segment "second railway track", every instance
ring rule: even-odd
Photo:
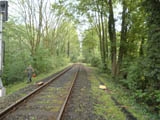
[[[53,83],[53,80],[49,81],[42,86],[33,91],[29,94],[21,99],[15,102],[15,103],[8,107],[0,113],[0,119],[5,120],[60,120],[65,108],[65,106],[67,103],[72,90],[72,88],[74,84],[74,82],[77,78],[80,67],[80,65],[74,65],[73,69],[69,68],[62,72],[55,77],[54,76],[55,81]]]

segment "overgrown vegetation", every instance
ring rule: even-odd
[[[77,18],[77,21],[81,22],[82,17],[76,17],[79,16],[83,16],[83,22],[87,22],[88,28],[83,34],[82,48],[83,56],[84,57],[83,61],[91,64],[98,67],[105,72],[109,72],[112,76],[113,80],[127,88],[131,93],[135,100],[140,103],[148,105],[151,111],[158,113],[160,112],[160,89],[159,85],[160,79],[160,48],[159,50],[160,42],[160,29],[159,31],[160,23],[160,6],[160,0],[96,0],[77,0],[77,2],[72,2],[69,0],[61,0],[60,4],[67,6],[68,10]]]
[[[77,31],[76,26],[73,21],[67,13],[67,12],[63,6],[58,6],[55,2],[53,3],[49,0],[44,1],[42,0],[36,0],[32,1],[28,0],[15,0],[13,1],[9,1],[10,9],[14,9],[14,13],[9,17],[9,21],[5,23],[4,35],[5,47],[5,59],[4,57],[5,65],[4,63],[3,81],[4,85],[8,85],[16,83],[24,80],[27,75],[24,71],[31,63],[37,75],[47,73],[62,66],[66,65],[70,62],[76,62],[79,55],[80,49],[80,45]]]
[[[160,1],[158,0],[77,0],[73,2],[73,0],[61,0],[52,2],[49,0],[11,0],[14,8],[17,12],[16,14],[12,14],[9,20],[5,25],[4,38],[6,44],[4,72],[3,76],[4,84],[7,85],[23,80],[25,76],[24,70],[30,63],[34,67],[37,74],[44,73],[46,72],[64,65],[71,61],[71,62],[75,62],[79,59],[84,62],[89,63],[93,66],[99,67],[100,70],[111,75],[114,82],[124,87],[129,91],[136,102],[147,105],[152,112],[159,114],[160,110],[160,54]],[[82,29],[82,43],[80,46],[79,37],[80,29],[78,32],[77,29],[83,28],[82,25],[88,28],[83,31]]]
[[[26,79],[23,79],[20,81],[18,81],[12,84],[7,85],[6,88],[6,94],[9,95],[14,93],[19,90],[28,86],[29,85],[26,81],[28,80],[25,80],[28,78],[24,78]],[[31,80],[33,80],[31,84],[30,82],[30,85],[34,85],[39,81],[46,78],[51,75],[52,75],[57,72],[65,68],[66,67],[68,66],[64,66],[62,67],[57,68],[59,69],[55,69],[51,71],[45,72],[47,73],[42,73],[36,77]]]
[[[100,86],[100,81],[98,81],[93,73],[89,73],[88,78],[91,82],[91,88],[94,100],[95,101],[94,106],[94,110],[95,114],[99,117],[96,119],[104,119],[119,120],[125,120],[126,117],[125,116],[121,111],[120,108],[118,108],[112,100],[110,95],[108,94],[104,91],[98,88],[99,84]]]
[[[130,95],[130,91],[126,91],[126,88],[120,85],[121,84],[116,84],[112,79],[111,75],[104,73],[103,73],[98,69],[94,67],[95,68],[91,67],[92,71],[90,79],[92,82],[94,93],[96,95],[97,95],[96,99],[99,99],[101,101],[106,98],[107,95],[112,102],[104,101],[108,104],[111,103],[109,104],[113,103],[114,106],[115,104],[111,98],[111,96],[115,98],[121,105],[122,106],[115,106],[118,107],[123,107],[127,109],[133,116],[137,118],[137,120],[159,120],[159,118],[156,114],[150,113],[149,114],[148,107],[147,108],[146,104],[141,105],[137,104],[135,100],[134,101],[134,97]],[[104,92],[104,91],[99,89],[98,87],[101,83],[105,83],[103,84],[107,87],[107,91],[109,92]],[[99,93],[103,93],[103,95],[99,95]],[[101,109],[100,111],[97,112],[99,112],[101,111],[101,115],[102,113]],[[107,112],[105,115],[107,116]],[[108,106],[110,105],[106,105]],[[118,120],[118,118],[116,119]],[[95,93],[96,91],[96,94]]]

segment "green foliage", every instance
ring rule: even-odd
[[[67,64],[71,61],[77,61],[77,56],[79,56],[80,46],[79,40],[78,39],[78,35],[75,27],[73,24],[66,22],[62,22],[65,24],[61,24],[55,29],[57,30],[49,29],[48,35],[43,37],[44,41],[41,40],[40,44],[36,48],[36,50],[32,51],[32,47],[29,42],[33,41],[25,34],[27,32],[26,28],[22,25],[16,25],[14,21],[11,21],[5,24],[4,38],[5,42],[5,58],[4,60],[5,62],[3,74],[3,81],[4,85],[7,85],[22,81],[27,77],[27,73],[24,72],[27,67],[31,64],[33,67],[37,75],[51,71],[52,69],[56,69]],[[68,40],[71,43],[69,47],[70,51],[70,56],[67,56],[67,52],[68,46],[67,45]]]
[[[160,29],[159,31],[160,23],[160,18],[159,14],[160,8],[160,1],[156,0],[146,0],[148,1],[144,1],[144,8],[145,6],[147,13],[148,11],[148,17],[147,21],[149,29],[148,38],[148,43],[147,41],[148,46],[147,50],[146,63],[144,66],[145,66],[145,84],[146,88],[145,89],[145,93],[147,94],[147,98],[148,98],[146,101],[148,104],[155,107],[154,109],[155,111],[159,111],[160,102],[158,102],[159,100],[159,94],[158,96],[160,89],[159,85],[160,79],[160,48],[159,50],[160,42]]]
[[[123,68],[123,73],[126,73],[127,75],[127,79],[125,78],[121,78],[123,79],[119,81],[121,82],[123,82],[121,83],[129,89],[132,89],[134,91],[137,89],[141,88],[141,90],[145,81],[144,80],[144,70],[143,66],[140,61],[143,59],[139,59],[141,60],[137,60],[136,62],[132,62],[132,63],[126,65],[126,68]]]
[[[121,84],[131,91],[135,99],[141,103],[146,104],[152,108],[156,111],[159,111],[159,104],[160,106],[159,97],[159,93],[160,89],[159,85],[160,81],[160,48],[159,50],[160,42],[160,18],[159,14],[160,8],[160,0],[143,0],[129,1],[125,0],[126,14],[126,23],[127,27],[126,36],[125,50],[121,51],[124,53],[123,58],[122,65],[120,69],[120,73],[117,80]],[[82,50],[85,62],[89,63],[94,66],[98,66],[103,70],[104,65],[101,60],[100,45],[98,41],[98,36],[94,27],[92,27],[87,30],[83,33]],[[96,1],[86,0],[88,1],[80,0],[76,7],[79,14],[86,15],[89,23],[93,26],[99,25],[97,18],[100,18],[100,14],[97,13],[97,16],[95,17],[96,12],[99,12],[99,10],[108,17],[108,7],[107,2],[94,0]],[[109,67],[111,70],[111,61],[109,58],[107,62]],[[108,56],[110,59],[113,52],[109,51]],[[120,52],[119,46],[117,44],[117,53]],[[117,2],[113,1],[114,5],[117,6]],[[124,1],[119,1],[120,5]],[[117,32],[117,36],[118,36],[120,32]],[[102,10],[102,5],[104,5]],[[108,49],[110,50],[110,45]]]
[[[147,108],[146,104],[141,104],[141,105],[136,101],[138,100],[135,100],[134,96],[131,95],[133,94],[137,94],[138,92],[139,91],[135,92],[132,93],[132,90],[129,90],[124,87],[120,84],[117,84],[119,83],[112,80],[112,76],[110,74],[102,73],[101,70],[100,70],[96,68],[91,68],[95,70],[94,75],[97,75],[97,78],[106,85],[109,92],[111,96],[112,96],[121,104],[123,105],[121,106],[125,106],[125,108],[139,120],[159,120],[160,116],[155,113],[156,112],[152,113],[151,114],[148,110],[148,106]],[[140,89],[139,92],[142,96],[144,95],[145,97],[144,93],[140,92]]]
[[[21,78],[21,81],[17,82],[17,80],[15,83],[7,85],[6,88],[6,93],[7,95],[12,94],[17,91],[28,86],[28,83],[26,83],[26,79],[22,80]],[[66,67],[66,65],[62,67],[59,67],[57,70],[57,68],[50,71],[47,71],[47,73],[42,73],[35,78],[33,78],[33,82],[29,84],[32,84],[33,86],[36,82],[45,78],[61,70],[68,66],[68,63]],[[23,96],[22,97],[25,95],[23,94],[22,93]]]
[[[44,47],[42,47],[38,49],[35,56],[33,56],[31,63],[34,65],[36,65],[32,67],[36,68],[36,72],[39,73],[46,72],[50,70],[51,70],[52,66],[52,59],[48,53],[50,52],[48,50],[43,48]]]
[[[89,79],[91,82],[91,87],[94,100],[95,98],[94,111],[95,113],[98,117],[98,119],[102,119],[102,118],[114,120],[124,120],[126,118],[124,114],[121,111],[119,107],[115,105],[115,104],[112,100],[110,95],[104,91],[98,88],[97,86],[101,85],[100,84],[100,80],[99,82],[95,76],[95,74],[91,73],[89,73]]]
[[[135,4],[128,4],[129,12],[129,18],[128,20],[130,28],[128,32],[127,47],[128,47],[125,56],[123,63],[123,69],[121,69],[121,78],[120,83],[130,90],[135,99],[139,102],[143,104],[147,104],[153,112],[159,112],[160,108],[159,96],[160,86],[159,88],[160,76],[160,54],[159,56],[160,50],[159,48],[160,44],[160,29],[159,31],[160,23],[160,18],[159,14],[160,8],[159,9],[160,2],[155,0],[145,0],[142,7],[142,1],[135,1]],[[142,47],[143,51],[143,55],[139,53],[141,53],[141,48],[139,47]],[[128,77],[123,77],[126,76]]]
[[[128,64],[129,67],[124,69],[123,73],[127,73],[127,77],[126,79],[122,78],[120,81],[120,83],[131,91],[132,95],[136,100],[142,104],[146,104],[150,106],[150,110],[153,111],[158,111],[160,107],[159,96],[160,90],[155,86],[157,86],[155,74],[154,70],[150,71],[150,73],[148,73],[148,71],[151,70],[147,67],[151,65],[147,64],[148,63],[148,59],[140,58],[136,61],[138,62],[131,63],[130,65]],[[152,76],[153,78],[150,77]]]
[[[38,31],[36,27],[37,24],[33,25],[28,23],[26,25],[18,23],[12,20],[5,24],[4,39],[6,44],[4,72],[3,76],[4,84],[7,85],[24,79],[25,75],[24,71],[29,64],[32,64],[37,74],[41,74],[64,65],[71,61],[71,62],[82,61],[98,67],[103,71],[105,67],[109,68],[107,72],[112,70],[111,62],[113,63],[111,45],[112,41],[106,40],[107,37],[109,40],[108,23],[109,10],[108,1],[92,0],[80,0],[76,1],[70,0],[61,0],[59,1],[55,1],[52,5],[52,10],[55,21],[47,24],[48,21],[42,20],[42,24],[46,22],[47,25],[41,26]],[[117,72],[117,82],[122,84],[126,88],[131,91],[134,98],[139,102],[143,104],[147,104],[153,111],[160,112],[160,85],[159,87],[160,79],[160,29],[160,0],[133,0],[129,1],[125,0],[112,0],[114,8],[125,3],[126,11],[126,26],[127,28],[125,32],[126,40],[124,43],[125,48],[120,52],[120,40],[121,32],[117,31],[117,42],[115,50],[117,53],[123,53],[119,75]],[[91,26],[86,30],[84,32],[82,38],[83,39],[81,49],[76,24],[86,22]],[[118,61],[115,61],[115,69],[119,68],[116,65]],[[103,102],[109,98],[102,98]],[[105,108],[100,109],[100,111],[104,112]],[[117,16],[118,21],[122,21]],[[104,33],[102,32],[102,28],[104,28]],[[105,38],[102,43],[102,37]],[[24,0],[22,4],[26,4]],[[116,58],[120,58],[120,56],[116,56]],[[106,67],[104,63],[108,64]],[[121,11],[119,15],[122,15]],[[103,59],[105,55],[106,59]]]
[[[84,58],[85,59],[84,62],[88,63],[92,63],[90,64],[94,66],[99,66],[101,63],[101,61],[99,53],[98,49],[99,51],[98,41],[98,37],[94,28],[92,28],[87,30],[86,30],[83,36],[84,36],[84,38],[82,42],[82,48],[83,46],[82,50]]]

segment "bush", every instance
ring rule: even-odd
[[[19,54],[18,52],[12,55],[8,54],[7,53],[5,59],[6,63],[4,68],[3,77],[3,84],[6,85],[12,84],[19,81],[24,81],[25,77],[27,77],[27,73],[24,72],[29,65],[30,64],[32,65],[36,73],[36,74],[45,73],[51,71],[53,69],[57,69],[59,67],[66,65],[70,60],[66,57],[62,56],[58,56],[49,54],[50,52],[46,49],[41,48],[37,50],[36,54],[32,57],[31,57],[29,53],[22,52],[22,54]]]
[[[152,106],[152,110],[160,111],[160,90],[158,90],[156,89],[154,81],[150,79],[147,77],[149,73],[147,71],[147,64],[146,60],[143,60],[143,62],[141,62],[142,60],[141,58],[136,61],[138,62],[135,62],[129,65],[128,63],[128,68],[125,68],[123,72],[127,72],[127,79],[122,78],[120,81],[126,88],[130,89],[130,90],[137,101],[147,104],[148,106]],[[152,74],[151,72],[150,74]]]
[[[92,66],[98,67],[100,64],[101,63],[99,58],[97,57],[92,56],[90,59],[90,62]]]

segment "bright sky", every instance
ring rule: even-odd
[[[115,9],[114,7],[114,15],[116,22],[115,21],[116,27],[116,31],[121,31],[121,19],[122,7],[119,3]],[[85,30],[89,28],[90,24],[89,26],[89,23],[84,22],[80,25],[78,27],[78,32],[80,40],[81,42],[83,38],[82,39],[82,34]],[[85,19],[84,16],[80,18],[82,21]]]
[[[119,31],[121,30],[121,18],[120,20],[121,17],[122,7],[119,3],[117,6],[117,8],[114,8],[114,16],[116,20],[116,30]],[[17,16],[18,18],[19,14],[18,11],[19,11],[17,7],[12,3],[17,1],[15,0],[8,0],[9,2],[9,18],[12,18],[12,16]],[[81,33],[82,33],[87,29],[89,28],[89,23],[83,22],[80,23],[82,24],[77,27],[79,29],[77,30],[79,35],[80,40],[82,40],[82,36]],[[84,16],[79,18],[81,19],[82,22],[85,18],[84,17]],[[51,0],[52,2],[55,0]],[[0,0],[1,1],[3,0]]]

